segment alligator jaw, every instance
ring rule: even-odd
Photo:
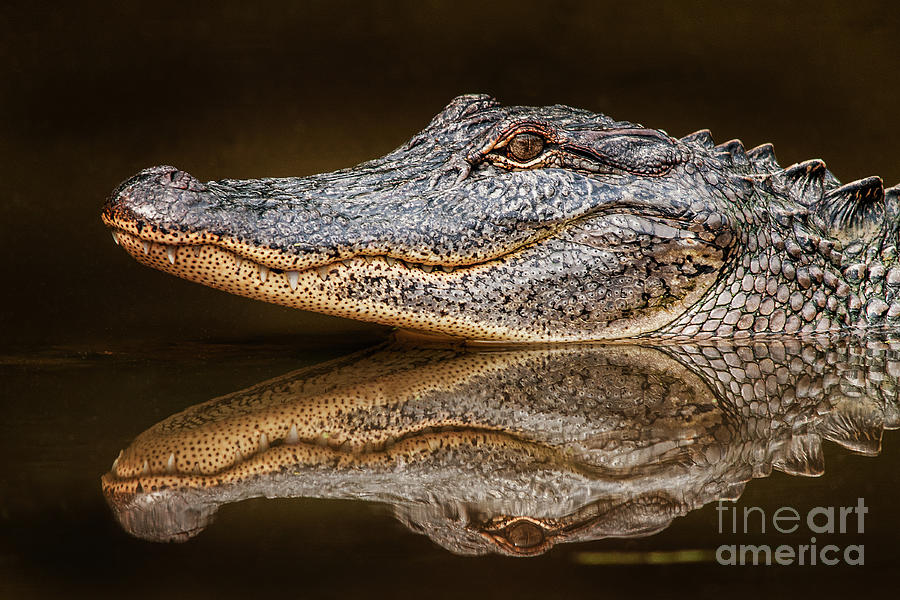
[[[146,230],[139,235],[120,228],[104,215],[104,220],[111,229],[113,239],[140,263],[182,278],[234,294],[294,308],[424,331],[439,331],[457,337],[488,340],[530,340],[530,332],[497,327],[488,328],[483,324],[458,318],[443,317],[387,308],[362,296],[350,299],[339,292],[360,280],[396,280],[445,283],[465,272],[471,273],[489,269],[493,261],[474,265],[429,265],[409,262],[389,256],[374,256],[364,255],[302,268],[288,269],[276,260],[260,262],[247,258],[236,250],[238,243],[232,240],[203,233],[185,234]]]

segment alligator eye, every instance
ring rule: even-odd
[[[544,534],[540,527],[528,521],[520,521],[509,526],[506,531],[505,536],[510,543],[519,548],[531,548],[543,542],[544,538]]]
[[[526,162],[531,160],[538,156],[543,150],[544,146],[544,139],[536,133],[524,132],[516,135],[508,142],[507,149],[509,157],[520,162]]]

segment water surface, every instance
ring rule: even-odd
[[[599,346],[479,350],[384,343],[362,348],[338,344],[309,353],[280,343],[190,345],[89,355],[62,348],[30,356],[4,357],[4,375],[19,402],[3,424],[4,454],[21,467],[3,488],[5,587],[87,596],[100,590],[150,596],[159,584],[184,595],[214,588],[248,592],[295,586],[299,575],[307,589],[326,596],[389,589],[405,594],[424,587],[449,598],[475,584],[532,598],[540,588],[568,594],[595,592],[598,580],[615,593],[649,593],[682,581],[684,595],[728,589],[734,596],[733,581],[761,578],[780,589],[833,591],[847,585],[847,574],[876,587],[889,582],[895,562],[892,545],[899,531],[893,509],[898,458],[891,430],[897,422],[897,344],[890,341],[772,340],[752,346],[663,347]],[[219,440],[246,446],[218,476],[255,457],[273,465],[272,451],[303,450],[305,459],[279,464],[275,474],[234,480],[212,492],[162,497],[147,485],[142,520],[109,510],[99,482],[123,447],[119,471],[131,452],[150,456],[150,479],[178,475],[165,469],[166,450],[131,440],[166,418],[172,424],[163,443],[184,450],[180,438],[212,423]],[[719,498],[735,499],[737,511],[756,506],[770,516],[782,506],[806,515],[812,508],[866,505],[865,530],[859,534],[851,518],[846,533],[817,534],[818,545],[864,546],[864,566],[722,566],[715,561],[720,545],[810,545],[811,532],[804,524],[796,533],[760,532],[755,520],[746,533],[716,510]],[[218,507],[215,520],[182,536],[185,497],[189,513],[201,505]],[[325,416],[300,427],[299,440],[278,441],[277,429],[295,424],[301,407]],[[268,448],[250,448],[240,423],[248,417],[269,434]],[[179,453],[177,469],[197,478],[188,456]],[[554,581],[534,580],[535,564]],[[337,398],[356,406],[333,411]],[[184,544],[146,541],[188,537]],[[297,497],[244,499],[261,495]]]

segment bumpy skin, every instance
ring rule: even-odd
[[[677,140],[664,133],[570,107],[504,107],[485,95],[456,97],[421,133],[387,156],[346,170],[311,177],[203,183],[171,166],[147,169],[121,185],[108,200],[102,216],[118,242],[140,261],[176,275],[238,294],[308,310],[474,339],[528,341],[567,341],[630,337],[679,338],[741,337],[761,333],[793,333],[892,326],[900,322],[900,268],[896,267],[898,188],[885,189],[877,176],[843,186],[815,159],[782,170],[768,144],[746,152],[737,140],[715,147],[706,130]]]
[[[707,345],[542,347],[488,352],[458,347],[414,348],[393,343],[285,376],[190,408],[151,427],[123,451],[102,480],[103,490],[121,524],[134,535],[156,541],[186,540],[206,527],[220,505],[256,496],[350,498],[390,503],[401,521],[452,551],[465,554],[493,552],[524,556],[541,554],[557,543],[617,536],[649,535],[665,528],[676,517],[717,499],[737,499],[750,478],[768,476],[773,468],[792,474],[817,475],[823,473],[822,438],[868,455],[878,454],[883,430],[900,426],[896,391],[900,369],[900,342],[856,339],[827,343],[779,341],[742,346],[723,341]]]

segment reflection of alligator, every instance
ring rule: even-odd
[[[569,107],[502,107],[487,96],[461,96],[450,103],[425,130],[385,157],[345,170],[310,177],[203,183],[171,166],[148,169],[122,184],[106,204],[103,216],[115,239],[139,261],[182,277],[245,296],[309,310],[469,338],[540,341],[575,341],[638,336],[698,338],[744,336],[756,332],[808,332],[900,323],[900,269],[896,261],[900,186],[886,190],[877,176],[842,186],[818,159],[781,169],[768,143],[747,152],[737,140],[715,147],[707,131],[678,140],[658,131]]]
[[[187,409],[148,429],[121,453],[103,480],[103,489],[121,524],[134,535],[155,540],[184,540],[202,531],[220,505],[256,496],[354,498],[392,503],[400,520],[455,552],[534,555],[559,542],[651,534],[664,528],[676,517],[717,499],[738,497],[749,478],[767,476],[773,468],[794,474],[817,475],[823,472],[822,437],[868,455],[879,452],[882,429],[900,425],[895,388],[900,369],[900,345],[840,341],[825,351],[813,344],[771,341],[767,344],[647,347],[619,346],[574,346],[482,351],[453,347],[415,349],[391,344],[301,371]]]

